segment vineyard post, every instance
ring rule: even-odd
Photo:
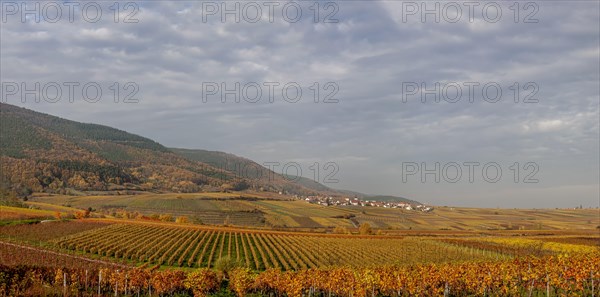
[[[546,289],[547,297],[551,296],[550,295],[550,288],[549,275],[547,275],[547,284]]]
[[[372,297],[375,297],[374,291],[375,287],[375,284],[372,284],[371,290],[372,292]]]
[[[63,272],[63,296],[66,296],[67,295],[67,291],[66,276],[66,272]]]
[[[401,288],[398,288],[397,296],[398,295],[399,297],[401,293],[401,289],[400,291]],[[397,275],[397,280],[399,284],[400,282],[400,275]]]
[[[331,291],[332,287],[331,289],[332,284],[331,286],[331,280],[328,285],[328,297],[331,297],[332,292]]]
[[[488,274],[490,281],[493,281],[493,279],[490,271],[488,271]],[[489,288],[490,290],[490,296],[493,292],[492,287]],[[487,285],[486,286],[485,290],[486,288],[486,292],[488,288]],[[491,286],[493,286],[492,284]]]
[[[118,291],[118,278],[119,277],[115,278],[115,297],[117,297]],[[119,270],[116,270],[117,274],[118,276],[119,274]]]
[[[532,295],[533,290],[535,283],[535,279],[533,279],[530,287],[528,297],[531,297]]]
[[[594,271],[592,270],[590,274],[591,278],[591,283],[592,293],[592,297],[594,297],[595,294],[594,289]]]
[[[88,271],[86,268],[85,273],[85,288],[87,292],[88,286]]]
[[[100,297],[101,292],[101,288],[102,274],[102,270],[100,270],[99,273],[98,291],[98,296]]]

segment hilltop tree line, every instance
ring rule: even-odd
[[[73,160],[31,160],[6,157],[0,157],[2,188],[9,190],[18,196],[25,197],[34,192],[41,192],[66,193],[67,189],[82,191],[103,191],[125,189],[150,190],[159,190],[186,193],[202,191],[204,187],[209,187],[213,190],[232,191],[241,191],[249,188],[250,184],[243,180],[230,180],[225,182],[220,180],[213,180],[202,175],[171,166],[157,165],[142,165],[134,167],[129,167],[108,163],[95,163]]]

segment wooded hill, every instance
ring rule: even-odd
[[[333,189],[305,177],[284,176],[270,170],[251,160],[231,154],[215,151],[168,148],[150,139],[107,126],[77,122],[7,104],[0,103],[0,190],[0,194],[10,192],[19,196],[26,196],[33,192],[47,192],[65,194],[79,194],[83,191],[111,191],[115,193],[132,193],[138,191],[169,192],[238,191],[248,190],[274,192],[282,192],[289,195],[313,195],[351,197],[370,199],[375,197],[356,192]],[[400,197],[386,196],[386,200],[416,202]]]
[[[313,190],[285,179],[279,176],[271,180],[249,178],[190,157],[181,156],[153,140],[105,126],[72,121],[7,104],[0,104],[0,175],[3,188],[8,188],[23,196],[33,191],[39,192],[43,191],[61,193],[72,191],[145,191],[188,192],[230,190],[257,190],[277,192],[283,191],[290,194],[315,194]]]

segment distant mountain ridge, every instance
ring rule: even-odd
[[[324,195],[345,196],[346,192],[333,189],[306,178],[288,178],[270,171],[254,161],[231,154],[215,151],[168,148],[150,139],[107,126],[77,122],[0,102],[0,187],[11,189],[24,196],[33,191],[42,192],[68,193],[68,191],[134,191],[189,192],[228,190],[247,190],[281,192],[292,195]]]
[[[248,179],[266,179],[271,175],[275,181],[285,180],[292,181],[296,184],[315,191],[315,194],[324,195],[342,196],[362,199],[367,200],[398,202],[404,202],[412,204],[420,204],[420,202],[402,197],[387,195],[371,195],[353,191],[335,189],[328,187],[309,178],[294,176],[287,176],[287,178],[280,174],[270,171],[263,166],[249,159],[225,152],[195,149],[170,148],[170,150],[189,159],[205,163],[230,172]],[[262,173],[257,174],[255,169],[261,168]]]
[[[80,191],[125,191],[129,190],[183,192],[259,189],[276,192],[282,190],[284,184],[258,184],[205,163],[187,159],[171,151],[153,140],[102,125],[80,123],[0,102],[0,180],[2,186],[23,194],[33,191],[42,191],[65,193],[69,189]],[[300,186],[293,185],[288,187],[300,193],[311,191]]]
[[[341,193],[312,180],[303,177],[289,176],[286,177],[278,173],[272,171],[262,165],[255,162],[249,159],[228,153],[217,151],[213,151],[198,149],[169,148],[173,152],[191,160],[208,164],[212,166],[229,172],[239,177],[257,182],[271,182],[277,184],[287,184],[280,189],[286,193],[295,194],[295,188],[303,187],[312,191],[314,193],[304,193],[307,194],[333,195],[340,195]]]

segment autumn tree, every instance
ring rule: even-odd
[[[239,297],[244,297],[249,291],[253,287],[256,276],[249,268],[243,268],[239,267],[232,270],[229,275],[229,285],[230,289],[234,291]]]
[[[339,234],[349,234],[349,232],[347,228],[343,226],[336,226],[333,231],[334,233]]]
[[[215,265],[214,266],[216,270],[220,272],[226,277],[228,277],[230,271],[239,266],[240,266],[238,262],[230,257],[228,256],[223,256],[215,261]]]
[[[150,277],[150,273],[147,271],[143,269],[134,268],[134,269],[130,271],[128,276],[129,278],[129,285],[131,288],[133,293],[135,290],[139,295],[141,290],[142,290],[148,287]]]
[[[221,188],[222,192],[230,192],[234,190],[234,186],[228,183],[225,183],[221,185]]]
[[[215,291],[219,285],[219,281],[216,273],[209,269],[203,268],[205,269],[200,269],[193,272],[189,273],[184,281],[184,287],[192,291],[196,297],[202,297],[206,296],[211,292]]]
[[[170,214],[163,214],[159,216],[159,220],[167,222],[169,222],[173,221],[173,216]]]
[[[75,212],[74,216],[75,216],[76,219],[80,219],[89,218],[91,213],[90,209],[85,209],[87,210]]]
[[[184,283],[186,279],[186,274],[182,271],[174,271],[169,270],[165,271],[158,271],[154,272],[152,279],[152,285],[156,290],[157,294],[167,294],[171,295],[178,290],[184,287]]]
[[[181,216],[176,218],[176,223],[189,223],[189,221],[188,217],[184,216]]]
[[[364,223],[359,226],[359,234],[363,235],[367,235],[372,234],[372,229],[369,223]]]

